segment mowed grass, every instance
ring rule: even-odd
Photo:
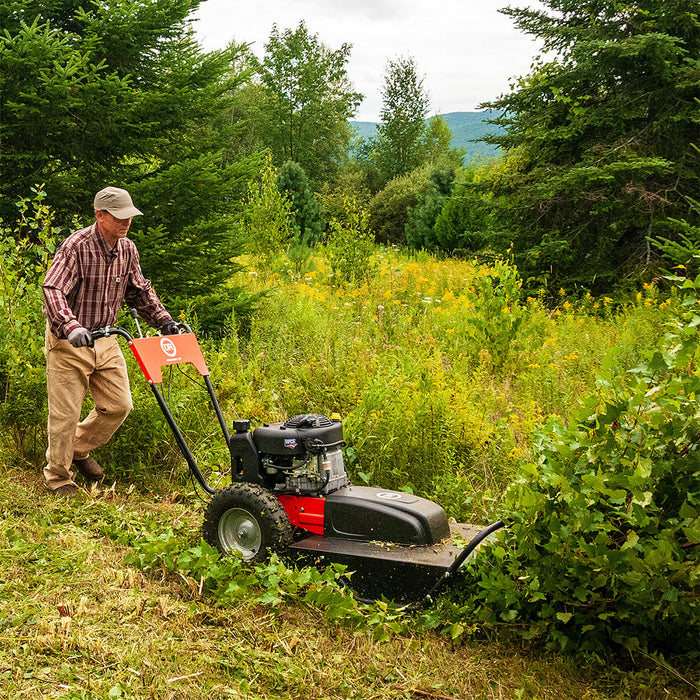
[[[245,604],[221,609],[201,595],[196,582],[160,572],[147,575],[123,563],[130,546],[124,543],[147,530],[173,528],[183,540],[197,542],[202,506],[189,495],[180,493],[154,495],[123,486],[84,492],[72,501],[56,500],[44,492],[38,472],[3,468],[0,484],[0,698],[105,698],[211,699],[218,698],[364,698],[555,699],[694,698],[692,669],[669,669],[644,658],[589,662],[544,651],[541,647],[501,645],[493,639],[456,646],[436,632],[398,635],[385,642],[374,642],[368,633],[330,624],[324,610],[300,604],[284,604],[275,608]]]

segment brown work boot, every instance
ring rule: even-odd
[[[78,485],[70,483],[58,487],[54,489],[49,489],[50,493],[57,496],[70,497],[76,495],[79,491]]]
[[[90,456],[84,459],[73,459],[73,464],[79,473],[87,479],[93,481],[101,481],[104,475],[103,469],[95,459]]]

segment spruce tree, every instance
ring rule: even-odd
[[[673,234],[671,219],[694,216],[687,198],[698,192],[698,105],[700,69],[700,2],[696,0],[636,0],[624,4],[611,0],[544,0],[545,10],[510,8],[502,11],[513,18],[517,26],[540,40],[545,51],[528,76],[518,81],[512,92],[486,105],[503,113],[495,121],[507,130],[488,139],[510,153],[509,165],[495,183],[496,194],[507,197],[506,221],[512,232],[518,262],[526,274],[603,289],[628,274],[655,270],[656,254],[649,237]]]

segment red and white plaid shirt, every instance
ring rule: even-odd
[[[154,292],[150,281],[145,278],[141,270],[138,252],[134,243],[128,238],[119,239],[115,247],[110,248],[94,222],[92,226],[76,231],[65,240],[58,249],[43,283],[44,307],[50,330],[56,337],[65,339],[72,331],[81,326],[93,330],[116,323],[121,305],[125,299],[129,306],[136,308],[147,322],[154,327],[160,327],[164,321],[171,318]]]

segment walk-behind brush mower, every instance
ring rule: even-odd
[[[298,415],[282,423],[268,424],[250,430],[250,420],[235,420],[230,434],[209,377],[209,371],[196,338],[187,324],[180,324],[180,335],[133,338],[124,328],[110,327],[93,332],[93,339],[117,334],[126,339],[149,384],[194,478],[211,498],[205,512],[202,538],[224,554],[237,554],[250,563],[261,561],[273,551],[304,564],[322,567],[335,562],[346,566],[348,584],[360,600],[376,600],[383,596],[401,605],[416,605],[429,600],[487,536],[504,525],[500,520],[485,529],[449,522],[441,505],[405,492],[351,485],[343,462],[343,430],[341,420],[316,414]],[[191,363],[201,375],[231,455],[231,485],[218,491],[207,483],[157,386],[162,383],[162,367]]]

